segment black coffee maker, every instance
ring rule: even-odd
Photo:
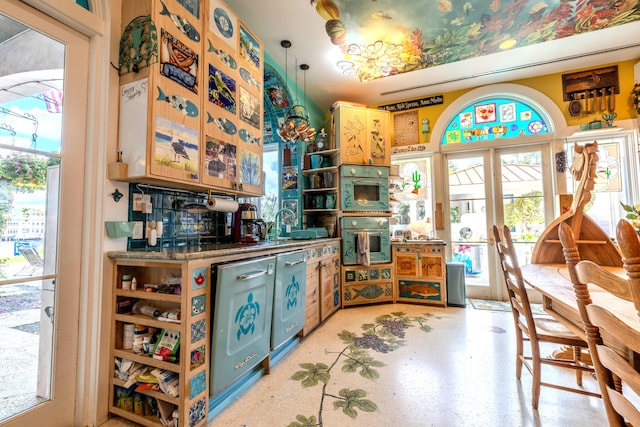
[[[233,232],[233,239],[235,242],[250,243],[254,243],[260,241],[260,225],[257,220],[258,220],[257,206],[247,203],[240,203],[238,210],[234,213]]]

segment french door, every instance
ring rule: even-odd
[[[449,259],[464,263],[467,298],[504,300],[504,286],[495,251],[492,230],[494,224],[501,228],[503,224],[508,225],[516,242],[520,263],[525,264],[530,260],[531,252],[540,233],[544,230],[545,224],[553,219],[553,200],[545,200],[544,194],[552,194],[552,173],[549,160],[549,144],[489,149],[460,153],[450,153],[443,156],[444,170],[448,171],[445,186],[446,209],[448,213]]]
[[[0,4],[0,55],[0,99],[0,190],[2,194],[0,230],[0,274],[0,328],[3,332],[0,355],[0,382],[2,408],[1,427],[34,425],[63,426],[75,425],[79,324],[82,239],[85,149],[89,40],[74,31],[18,0],[3,0]]]

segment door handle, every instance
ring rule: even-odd
[[[256,272],[247,274],[246,274],[239,275],[235,278],[240,281],[252,279],[267,274],[267,270],[261,270]]]
[[[291,267],[302,263],[305,262],[305,261],[304,257],[303,259],[299,259],[294,261],[287,262],[285,263],[285,267]]]

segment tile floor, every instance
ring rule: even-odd
[[[598,399],[543,387],[538,411],[531,409],[530,376],[525,370],[520,383],[515,378],[514,360],[515,346],[511,313],[507,311],[478,310],[468,304],[466,309],[428,307],[412,304],[387,304],[348,308],[338,312],[300,343],[294,351],[272,368],[270,374],[263,377],[244,394],[214,418],[208,426],[241,427],[286,426],[297,420],[298,415],[321,417],[323,427],[362,426],[435,426],[439,427],[460,426],[603,426],[607,424],[602,402]],[[348,331],[362,336],[362,324],[375,322],[377,316],[401,311],[417,320],[405,331],[404,344],[386,353],[368,352],[385,366],[374,367],[380,374],[376,380],[369,380],[352,372],[349,377],[336,365],[325,388],[318,386],[303,389],[299,380],[291,379],[294,373],[301,370],[300,363],[323,363],[329,366],[339,358],[335,355],[346,346],[337,333]],[[357,416],[353,419],[334,407],[340,389],[344,388],[366,390],[366,399],[375,402],[377,408],[371,413],[356,407]],[[543,379],[575,383],[573,372],[549,368],[543,372]],[[103,426],[116,427],[135,425],[120,419],[111,419]],[[585,376],[584,387],[597,392],[597,384],[593,378]],[[554,349],[549,346],[543,353],[548,354]]]

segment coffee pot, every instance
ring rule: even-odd
[[[251,243],[259,242],[261,234],[260,225],[258,219],[257,208],[255,205],[247,203],[241,203],[234,215],[233,232],[233,239],[236,242]]]

